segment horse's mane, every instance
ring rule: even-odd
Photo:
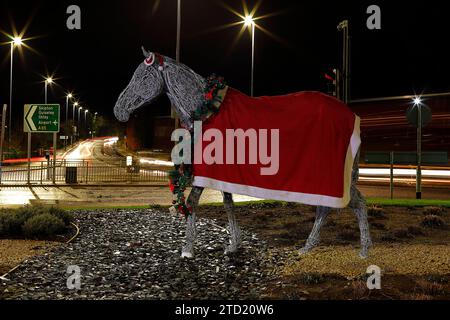
[[[165,64],[166,68],[165,72],[163,73],[166,87],[166,92],[173,105],[177,110],[181,120],[185,125],[189,127],[193,125],[193,121],[192,117],[193,113],[202,102],[202,95],[205,84],[205,79],[196,73],[191,69],[189,67],[170,58],[166,58]]]

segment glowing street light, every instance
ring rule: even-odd
[[[45,96],[45,104],[47,104],[47,97],[48,85],[50,85],[54,83],[54,81],[52,77],[47,77],[44,82],[45,86],[44,84]]]
[[[413,100],[413,104],[417,109],[417,161],[416,184],[416,199],[421,199],[422,187],[421,189],[422,173],[421,167],[422,161],[422,101],[421,97],[416,96]]]
[[[251,57],[251,86],[250,90],[252,98],[254,95],[254,77],[255,47],[255,23],[252,15],[248,15],[243,18],[244,26],[249,27],[251,27],[252,50]]]
[[[11,42],[10,43],[10,85],[9,114],[9,124],[8,129],[9,133],[8,140],[10,145],[11,143],[11,131],[12,125],[11,127],[12,111],[12,106],[13,86],[13,66],[14,48],[16,47],[20,47],[23,43],[23,41],[21,37],[13,37]]]
[[[66,115],[65,125],[66,123],[65,130],[66,132],[67,130],[68,128],[68,112],[69,99],[71,99],[73,98],[73,94],[72,93],[68,93],[66,96],[66,111],[65,115]],[[67,138],[64,141],[65,149],[67,145]],[[66,133],[65,131],[66,136],[67,136],[67,132]]]
[[[85,119],[84,123],[86,128],[88,127],[87,124],[87,113],[90,111],[86,109],[84,113],[84,121]]]

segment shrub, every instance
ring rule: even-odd
[[[309,273],[303,273],[298,280],[300,283],[308,285],[316,284],[320,284],[325,282],[326,281],[325,277],[322,274],[318,273],[313,272]]]
[[[52,215],[61,219],[64,223],[66,225],[70,224],[73,219],[72,215],[68,212],[60,208],[54,207],[50,207],[50,210],[49,208],[48,213]]]
[[[0,237],[11,236],[15,236],[20,235],[21,231],[22,224],[24,223],[23,219],[14,211],[5,211],[7,210],[0,212]]]
[[[55,235],[64,231],[65,225],[62,219],[56,216],[49,213],[44,213],[42,214],[33,216],[25,222],[22,228],[24,236],[31,238],[36,238],[40,239],[48,237]]]
[[[423,218],[422,223],[421,221],[422,226],[433,229],[443,228],[445,226],[445,222],[444,221],[441,217],[434,215],[428,215]]]
[[[370,206],[369,208],[368,206],[367,212],[369,217],[380,218],[386,218],[385,209],[380,207],[374,206]]]
[[[446,210],[442,207],[428,207],[424,209],[423,214],[426,216],[430,215],[439,216],[443,216],[446,212]]]
[[[58,225],[57,221],[62,223],[64,227],[68,225],[72,219],[71,214],[61,209],[53,207],[33,206],[28,205],[18,209],[0,210],[0,237],[27,237],[31,232],[32,236],[41,238],[56,235],[53,233],[47,233],[47,230],[55,230],[51,225]],[[39,223],[44,224],[42,215],[46,215],[56,219],[49,220],[48,228],[43,228],[44,233],[41,235],[34,234],[31,229],[36,229],[34,226],[37,221],[42,221]],[[25,234],[25,225],[27,225],[26,229],[29,233]],[[38,219],[33,221],[36,217],[41,217]],[[56,228],[56,229],[61,231],[61,229]],[[28,223],[31,220],[32,222]]]

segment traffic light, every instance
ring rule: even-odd
[[[327,93],[339,99],[339,70],[335,69],[332,70],[332,75],[330,75],[327,71],[324,75],[327,82]]]

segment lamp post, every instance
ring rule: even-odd
[[[342,76],[342,82],[343,86],[342,90],[338,90],[341,92],[342,96],[341,100],[345,103],[348,103],[350,96],[350,45],[349,24],[349,20],[345,20],[340,22],[337,29],[342,32],[343,39],[343,43],[342,70],[341,74]]]
[[[81,124],[80,117],[80,113],[83,108],[80,106],[78,109],[77,127],[77,132],[79,138],[80,135],[80,128]]]
[[[72,106],[73,108],[72,112],[73,114],[72,120],[73,120],[71,136],[71,144],[73,144],[73,136],[75,132],[75,109],[78,105],[78,102],[75,101]]]
[[[65,141],[64,139],[65,151],[67,147],[68,134],[67,129],[68,131],[68,115],[69,109],[68,107],[69,103],[69,99],[70,99],[74,96],[70,93],[66,95],[66,108],[65,117],[66,115],[65,124],[65,128],[64,132],[66,136],[66,137]]]
[[[96,123],[98,112],[95,112],[94,115],[92,122],[91,134],[92,132],[91,136],[93,139],[94,135],[95,131],[94,131],[96,127]]]
[[[422,176],[421,172],[422,152],[422,117],[422,102],[421,98],[417,97],[413,100],[415,106],[417,107],[417,142],[417,160],[416,183],[416,199],[421,199],[421,180]]]
[[[54,84],[53,83],[53,78],[51,77],[47,77],[45,80],[44,90],[45,92],[45,103],[46,105],[48,101],[47,98],[48,85]]]
[[[14,38],[13,38],[10,44],[10,81],[9,96],[10,94],[9,101],[9,119],[8,134],[8,138],[9,146],[11,143],[11,127],[12,119],[12,103],[13,83],[13,67],[14,47],[16,46],[20,46],[24,43],[21,37],[16,37]]]
[[[251,84],[250,91],[252,98],[254,95],[254,72],[255,44],[255,23],[253,17],[254,16],[248,15],[244,18],[244,22],[245,26],[249,27],[250,25],[251,29],[251,36],[252,42],[251,47],[252,45],[251,51],[252,49],[251,56]]]
[[[88,129],[87,116],[88,113],[90,111],[86,109],[84,113],[84,122],[85,128],[86,130]]]

